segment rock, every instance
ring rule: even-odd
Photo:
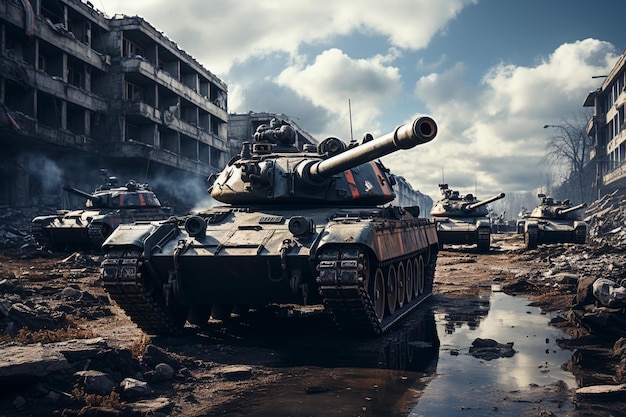
[[[514,342],[509,342],[505,344],[501,344],[492,339],[485,339],[477,338],[472,343],[472,347],[470,347],[469,352],[472,356],[489,361],[490,360],[503,357],[512,357],[516,352],[513,348]]]
[[[38,311],[22,303],[16,303],[11,306],[8,315],[10,318],[33,331],[43,329],[55,330],[64,322],[65,316],[62,315],[54,317],[42,311]]]
[[[576,394],[582,396],[609,396],[622,395],[626,394],[626,384],[622,384],[618,385],[599,385],[583,387],[576,390]]]
[[[45,347],[59,352],[64,355],[68,362],[72,363],[96,357],[99,352],[108,347],[106,342],[103,338],[84,339],[74,339],[66,341],[47,344],[44,345]]]
[[[589,304],[593,304],[595,302],[595,298],[593,295],[593,284],[597,278],[594,276],[590,277],[588,276],[581,278],[578,282],[577,293],[574,300],[574,306],[581,306]]]
[[[86,393],[102,395],[108,395],[113,391],[116,385],[112,378],[107,374],[103,372],[92,370],[87,370],[85,371],[77,371],[74,375],[78,380],[78,382],[83,388]]]
[[[161,363],[167,363],[175,369],[180,368],[180,364],[179,360],[169,353],[163,349],[152,344],[146,346],[144,354],[142,356],[142,362],[151,367],[155,367]]]
[[[175,371],[173,367],[168,364],[164,363],[160,363],[155,367],[155,371],[157,376],[160,380],[168,380],[172,378],[175,374]]]
[[[252,377],[253,371],[251,367],[244,365],[235,365],[231,366],[227,366],[220,370],[219,374],[225,379],[229,381],[237,381],[246,380]]]
[[[65,287],[61,292],[61,297],[67,299],[73,300],[77,300],[81,297],[82,293],[80,290],[72,287]]]
[[[606,278],[599,278],[594,281],[592,288],[593,288],[593,294],[604,306],[611,307],[621,307],[626,306],[626,287],[619,285],[614,281]]]
[[[18,346],[3,346],[0,350],[0,385],[14,384],[17,381],[27,381],[39,379],[55,372],[69,369],[70,365],[64,356],[59,352],[41,345],[36,343],[36,345]]]
[[[124,378],[120,384],[122,391],[127,398],[139,398],[147,396],[151,394],[152,390],[147,382],[138,380],[134,378]]]
[[[134,412],[147,416],[156,415],[157,412],[163,410],[171,405],[171,403],[169,399],[165,397],[159,397],[155,399],[146,400],[142,400],[130,403],[128,405]]]

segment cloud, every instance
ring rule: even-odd
[[[361,0],[356,8],[352,0],[291,0],[265,2],[249,0],[232,1],[226,0],[185,0],[185,7],[181,7],[180,3],[149,0],[136,0],[129,2],[118,0],[101,0],[100,8],[109,15],[120,13],[141,16],[149,22],[161,22],[165,26],[158,28],[218,75],[226,75],[234,64],[245,63],[248,59],[267,57],[278,51],[297,57],[302,44],[326,44],[357,32],[365,32],[386,38],[390,45],[404,49],[416,50],[426,47],[434,35],[438,33],[468,5],[476,4],[478,0],[449,0],[433,2],[428,0],[395,0],[392,7],[377,0]]]
[[[281,72],[276,79],[278,85],[289,88],[301,97],[333,114],[336,121],[335,126],[327,127],[336,135],[344,131],[349,136],[349,111],[348,100],[355,105],[352,108],[352,119],[354,128],[358,131],[364,128],[372,130],[373,121],[377,120],[382,108],[381,104],[391,100],[401,91],[401,82],[398,68],[386,65],[389,60],[386,56],[377,55],[368,59],[353,59],[338,49],[334,48],[325,51],[317,57],[313,63],[304,67],[292,66]]]
[[[442,180],[442,170],[451,188],[472,192],[477,184],[481,197],[503,192],[524,192],[540,186],[545,168],[541,164],[550,135],[543,128],[544,124],[557,122],[567,113],[581,112],[583,100],[588,93],[598,87],[598,81],[591,76],[610,72],[618,57],[612,44],[593,39],[585,40],[563,44],[532,67],[517,66],[510,63],[502,63],[487,70],[480,85],[470,85],[464,81],[465,65],[459,62],[441,73],[433,73],[420,78],[415,85],[415,95],[425,102],[439,126],[439,136],[430,144],[424,145],[412,158],[395,154],[389,157],[395,169],[417,188],[426,183],[428,194],[439,196],[434,185]]]

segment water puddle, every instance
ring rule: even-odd
[[[247,404],[241,404],[241,416],[417,416],[522,415],[524,411],[538,408],[561,412],[573,408],[566,400],[554,401],[555,395],[546,400],[545,393],[563,391],[565,387],[575,388],[575,380],[571,373],[562,370],[561,365],[567,362],[573,352],[560,349],[555,340],[567,336],[548,324],[551,317],[528,305],[528,301],[520,297],[512,297],[500,292],[493,292],[487,300],[479,300],[469,306],[448,308],[443,304],[433,303],[410,315],[399,328],[377,340],[357,341],[314,337],[291,343],[280,351],[283,378],[279,384],[258,395]],[[476,358],[468,352],[475,338],[494,339],[501,343],[513,342],[516,353],[511,357],[488,360]]]
[[[542,400],[543,391],[558,391],[560,387],[576,388],[575,377],[560,367],[570,359],[572,352],[558,347],[556,340],[568,336],[548,324],[552,316],[542,314],[538,308],[529,306],[526,299],[507,295],[501,292],[494,292],[490,297],[487,315],[482,314],[480,309],[476,310],[478,318],[465,323],[457,322],[451,326],[449,315],[444,312],[436,314],[437,328],[441,342],[438,364],[436,374],[423,392],[418,402],[411,410],[409,416],[512,415],[533,407],[563,411],[573,406],[562,403],[549,404]],[[476,338],[494,339],[501,343],[514,342],[513,348],[516,352],[513,357],[493,359],[489,361],[476,358],[469,353],[469,347]]]

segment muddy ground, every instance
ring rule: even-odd
[[[55,330],[23,330],[7,316],[2,321],[0,352],[15,347],[73,339],[97,339],[99,348],[71,363],[71,368],[36,378],[0,379],[0,416],[145,416],[192,416],[243,415],[250,404],[267,403],[282,384],[300,382],[304,393],[312,394],[337,387],[319,387],[308,366],[290,367],[285,362],[285,349],[299,352],[299,365],[310,365],[321,352],[355,348],[354,342],[346,339],[337,331],[329,317],[319,308],[300,310],[276,308],[253,312],[245,317],[234,317],[226,328],[217,320],[204,329],[189,327],[188,334],[177,338],[147,337],[108,298],[98,279],[101,256],[96,253],[47,253],[26,247],[3,250],[0,254],[0,297],[10,305],[25,305],[24,321],[30,320],[33,328],[44,322]],[[558,317],[552,323],[572,337],[558,342],[573,351],[572,360],[563,366],[570,369],[583,386],[623,383],[619,357],[614,354],[614,345],[619,336],[599,333],[578,321],[572,311],[577,291],[577,282],[586,276],[603,274],[610,265],[619,271],[621,253],[598,249],[594,251],[566,244],[548,245],[533,251],[524,251],[521,234],[492,234],[492,252],[479,255],[473,247],[447,247],[439,253],[434,292],[428,307],[454,315],[475,316],[476,305],[497,286],[512,294],[527,297],[543,310],[554,312]],[[577,395],[575,390],[562,388],[534,394],[533,403],[569,400],[574,406],[559,415],[585,416],[626,416],[626,395],[590,397]],[[111,394],[101,394],[75,373],[79,370],[98,370],[112,378],[115,386]],[[148,382],[146,391],[119,388],[124,378]],[[529,408],[528,415],[558,415],[536,406]]]

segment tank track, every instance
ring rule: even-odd
[[[356,248],[352,246],[338,246],[338,247],[322,249],[319,255],[317,268],[319,272],[318,281],[324,305],[331,313],[336,323],[343,331],[359,336],[370,336],[382,334],[408,313],[432,295],[437,253],[433,251],[428,258],[424,270],[424,279],[425,283],[423,293],[379,321],[375,312],[374,303],[368,292],[367,283],[368,268],[372,271],[379,266],[388,266],[395,262],[388,262],[377,265],[370,261],[367,254],[360,248]],[[413,253],[395,261],[410,259],[419,253]]]
[[[140,250],[136,248],[115,249],[106,255],[102,263],[101,274],[102,282],[110,297],[131,319],[137,326],[148,334],[164,335],[168,334],[173,335],[180,334],[183,328],[187,314],[185,309],[178,305],[172,296],[167,304],[161,288],[157,288],[157,282],[147,281],[152,278],[143,276],[147,271],[142,259]]]
[[[585,244],[586,242],[587,229],[582,227],[580,227],[575,229],[574,236],[574,243],[579,244]]]

